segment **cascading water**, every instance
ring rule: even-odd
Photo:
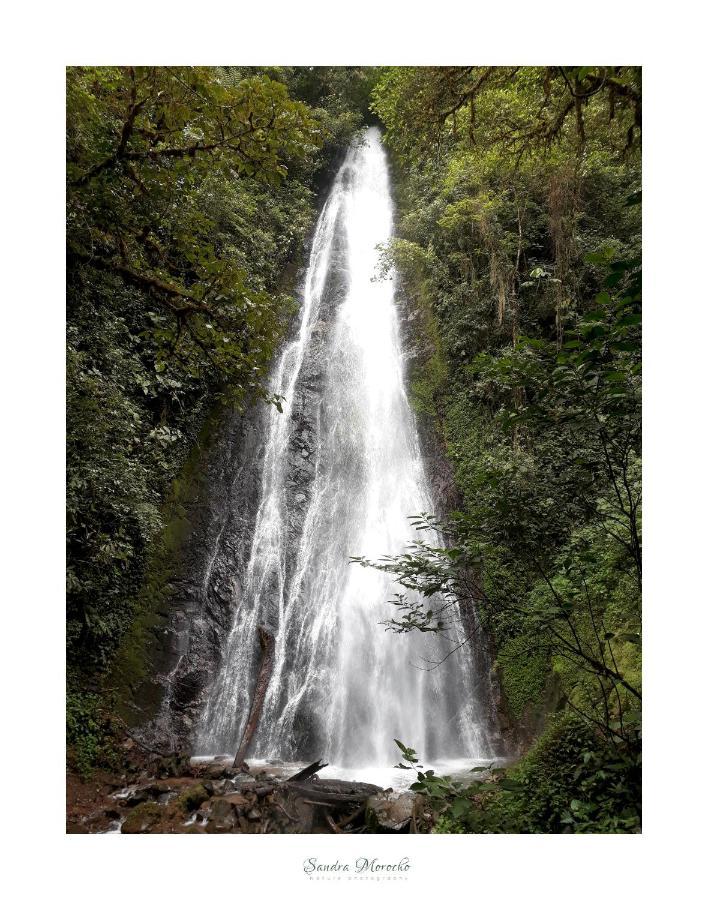
[[[407,516],[432,509],[413,416],[406,397],[393,280],[374,280],[379,256],[377,246],[392,237],[392,208],[385,155],[377,129],[368,129],[364,139],[352,146],[340,170],[317,225],[304,290],[299,331],[283,352],[272,378],[271,391],[285,397],[284,411],[268,410],[260,499],[247,574],[220,669],[204,711],[196,743],[199,753],[235,752],[247,723],[259,658],[258,628],[275,634],[273,669],[249,757],[295,760],[319,756],[338,766],[356,770],[393,765],[399,757],[394,737],[415,748],[425,762],[454,757],[479,760],[494,758],[494,748],[485,725],[488,715],[481,686],[476,683],[472,646],[469,641],[433,670],[423,660],[440,659],[466,637],[459,617],[445,635],[391,634],[380,623],[392,616],[389,603],[396,589],[389,576],[348,562],[354,554],[375,558],[400,552],[415,537]],[[315,397],[307,451],[292,444],[305,385]],[[298,494],[289,475],[307,456],[311,474]]]

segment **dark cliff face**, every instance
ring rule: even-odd
[[[230,625],[232,608],[239,602],[250,548],[250,536],[259,498],[259,462],[262,456],[263,405],[255,406],[244,414],[224,412],[198,464],[197,488],[181,508],[182,539],[167,563],[171,570],[163,573],[162,605],[150,630],[144,652],[149,667],[133,690],[131,716],[150,745],[167,750],[189,750],[193,728],[197,721],[204,693],[220,663],[221,650]]]

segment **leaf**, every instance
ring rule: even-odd
[[[450,810],[453,818],[457,819],[461,818],[469,812],[470,805],[468,800],[465,798],[457,798],[452,804]]]
[[[586,254],[584,258],[586,262],[598,265],[605,265],[614,257],[614,248],[608,247],[597,251]]]
[[[503,778],[498,782],[498,786],[502,789],[506,791],[520,791],[524,789],[522,785],[512,779],[507,778]]]

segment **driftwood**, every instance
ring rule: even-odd
[[[274,657],[274,635],[259,625],[258,634],[261,650],[261,660],[249,716],[240,744],[233,762],[233,768],[239,768],[243,764],[248,748],[257,728],[270,678],[272,673]]]
[[[325,814],[325,818],[328,824],[333,832],[338,834],[345,833],[342,829],[334,820],[329,814]]]
[[[283,787],[288,792],[309,800],[332,803],[336,805],[342,805],[356,803],[361,804],[370,796],[379,793],[382,789],[378,786],[366,783],[345,781],[333,779],[323,779],[315,781],[294,782],[290,781],[284,783]]]
[[[364,813],[367,805],[363,804],[357,806],[353,812],[336,822],[329,813],[325,814],[325,818],[331,830],[337,834],[342,834],[355,833],[364,830],[361,828],[353,829],[349,831],[345,830],[346,826],[351,825],[358,817]]]
[[[288,778],[286,782],[298,782],[308,780],[320,770],[326,767],[328,764],[324,763],[320,760],[317,760]]]
[[[282,804],[275,802],[273,805],[275,809],[276,809],[288,818],[292,822],[296,822],[297,818],[291,815],[286,808]]]
[[[282,784],[281,788],[289,805],[301,823],[301,830],[306,833],[311,832],[317,815],[321,816],[320,821],[325,822],[331,831],[338,834],[349,834],[359,832],[362,828],[349,827],[365,813],[368,798],[381,792],[381,788],[375,785],[361,782],[352,782],[335,779],[318,779],[314,776],[319,763],[314,763],[294,776],[300,776],[301,780],[290,779]]]
[[[217,778],[197,765],[189,776],[165,778],[159,773],[113,794],[101,820],[119,818],[124,810],[126,825],[122,833],[156,832],[163,833],[257,833],[356,834],[367,830],[376,833],[429,830],[426,822],[431,820],[412,792],[385,791],[373,784],[332,779],[319,779],[317,773],[324,765],[318,760],[309,764],[285,781],[264,772],[254,776],[222,769]],[[178,793],[180,802],[150,803],[156,799],[171,801]],[[185,822],[184,809],[194,814]]]

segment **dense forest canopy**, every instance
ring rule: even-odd
[[[397,210],[396,238],[382,250],[382,278],[395,266],[402,302],[411,313],[416,348],[408,384],[418,420],[437,433],[453,466],[459,507],[444,523],[421,518],[421,540],[398,558],[360,561],[392,572],[402,585],[388,626],[396,630],[443,628],[449,603],[475,603],[491,642],[510,727],[529,736],[543,734],[504,786],[481,792],[420,773],[417,789],[439,808],[438,831],[637,831],[639,827],[641,655],[639,646],[641,581],[641,70],[635,67],[466,67],[80,67],[67,70],[68,601],[69,735],[73,764],[86,771],[111,756],[110,698],[104,689],[117,651],[135,617],[146,571],[166,524],[163,501],[209,418],[225,407],[246,409],[253,401],[288,402],[267,392],[267,369],[295,313],[296,274],[321,196],[343,150],[364,122],[381,122],[390,155]],[[414,588],[430,599],[421,605],[405,592]]]

